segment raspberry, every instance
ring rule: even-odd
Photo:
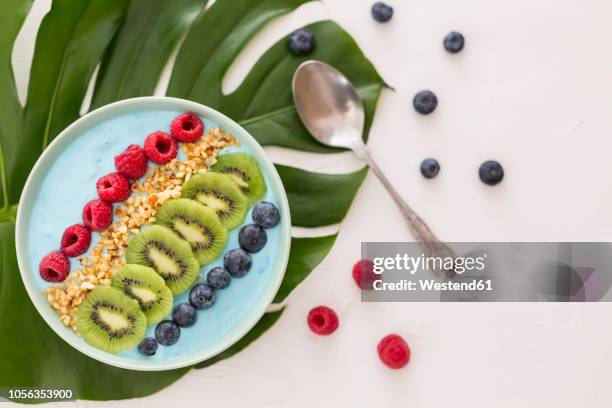
[[[145,173],[147,169],[147,165],[148,161],[144,149],[137,145],[131,145],[122,153],[114,158],[115,165],[118,171],[129,179],[136,180],[142,177]]]
[[[176,157],[178,148],[177,143],[171,136],[166,133],[158,131],[148,135],[145,140],[144,149],[148,158],[155,163],[162,164],[168,163]]]
[[[198,116],[192,113],[183,113],[174,119],[171,125],[171,134],[178,142],[195,142],[200,138],[204,131],[204,125]]]
[[[319,335],[330,335],[339,327],[339,321],[338,317],[334,311],[328,307],[324,306],[319,306],[314,308],[309,312],[307,320],[310,329],[315,333]]]
[[[47,282],[63,282],[70,271],[70,263],[66,255],[58,251],[55,251],[44,257],[40,264],[39,269],[40,276]]]
[[[97,182],[96,186],[99,197],[103,200],[110,203],[123,201],[128,198],[131,192],[129,180],[124,176],[121,173],[115,172],[102,177]]]
[[[359,287],[363,290],[373,290],[373,281],[380,279],[378,275],[373,272],[374,265],[372,260],[368,259],[362,259],[357,262],[353,267],[352,274],[354,280],[358,287]]]
[[[113,218],[113,214],[112,205],[99,199],[95,199],[86,204],[83,210],[83,223],[93,231],[100,231],[106,229],[112,224]]]
[[[61,242],[61,249],[64,254],[69,257],[75,257],[84,254],[88,249],[91,243],[92,238],[90,229],[88,227],[78,224],[76,224],[69,227],[64,231]]]
[[[390,368],[395,369],[401,368],[408,364],[411,356],[411,352],[409,346],[402,337],[396,334],[390,334],[383,338],[379,343],[377,347],[379,357],[384,364]]]

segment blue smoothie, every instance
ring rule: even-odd
[[[171,110],[153,111],[149,110],[117,116],[83,133],[61,153],[44,178],[34,204],[27,236],[27,255],[31,264],[37,266],[45,255],[58,248],[64,229],[70,225],[82,222],[82,209],[89,200],[97,198],[96,179],[116,170],[114,166],[114,157],[123,151],[131,144],[143,145],[146,136],[156,130],[168,131],[171,121],[182,112]],[[167,361],[193,353],[209,345],[217,343],[245,318],[272,279],[271,266],[280,247],[280,227],[267,229],[268,243],[259,253],[252,254],[253,265],[249,273],[243,278],[233,279],[229,287],[218,291],[216,303],[210,308],[198,312],[198,320],[193,327],[182,329],[179,341],[172,346],[166,347],[160,345],[156,354],[148,357],[140,355],[136,348],[119,354],[132,359]],[[222,266],[224,253],[238,246],[239,227],[230,232],[225,249],[218,258],[200,269],[200,280],[205,281],[207,272],[217,266]],[[268,189],[264,200],[278,205],[279,198],[273,195],[269,178],[263,173]],[[238,151],[253,153],[247,145],[224,149],[221,154]],[[41,292],[51,285],[36,274],[36,286]],[[174,304],[188,302],[188,291],[174,298]],[[76,259],[72,259],[71,272],[75,271],[81,267]],[[220,126],[203,118],[207,129]],[[147,336],[154,336],[155,324],[147,328]],[[243,224],[253,223],[250,209]],[[96,245],[99,235],[94,233],[91,249]]]

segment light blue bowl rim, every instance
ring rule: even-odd
[[[19,268],[26,289],[38,312],[50,327],[69,344],[86,355],[106,364],[122,368],[143,371],[158,371],[174,369],[193,365],[206,360],[222,352],[233,345],[249,332],[264,314],[276,295],[284,276],[289,257],[291,238],[291,225],[288,201],[280,176],[262,148],[250,134],[237,123],[221,113],[209,107],[190,101],[177,98],[163,97],[143,97],[119,101],[100,108],[85,115],[73,123],[58,135],[38,159],[26,182],[19,204],[16,222],[16,249]],[[25,253],[25,245],[28,222],[37,191],[44,175],[41,171],[48,167],[63,150],[77,137],[82,134],[82,129],[89,129],[117,115],[133,111],[156,110],[167,109],[193,112],[216,123],[227,132],[235,136],[242,144],[246,144],[254,151],[262,170],[271,179],[271,188],[283,215],[280,226],[280,247],[276,260],[272,266],[271,278],[262,295],[244,319],[220,341],[197,352],[187,354],[171,361],[149,362],[143,365],[141,361],[104,352],[85,343],[74,333],[63,330],[65,328],[42,294],[38,290],[32,279],[36,271],[31,269]]]

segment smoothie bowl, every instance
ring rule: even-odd
[[[23,191],[17,216],[16,247],[20,270],[26,288],[36,308],[52,329],[72,346],[91,357],[110,365],[137,370],[165,370],[191,365],[211,357],[234,344],[254,326],[271,303],[284,276],[290,248],[290,216],[286,195],[276,170],[254,139],[236,123],[206,106],[174,98],[150,97],[121,101],[96,110],[75,122],[57,137],[35,165]]]

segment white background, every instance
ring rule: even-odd
[[[331,16],[355,37],[395,92],[384,90],[372,130],[370,148],[393,182],[442,239],[450,241],[514,240],[519,241],[612,240],[611,190],[612,76],[612,3],[608,0],[427,0],[388,0],[395,8],[395,16],[389,25],[375,24],[370,15],[371,0],[325,0],[325,5],[309,4],[269,25],[249,46],[229,72],[225,84],[228,91],[237,86],[255,60],[277,39],[303,24]],[[288,299],[289,307],[277,325],[243,353],[205,370],[194,370],[174,385],[149,398],[113,404],[140,407],[168,405],[308,407],[317,406],[494,407],[611,407],[612,343],[611,306],[601,304],[362,304],[351,278],[351,266],[359,257],[360,241],[412,240],[395,206],[372,174],[368,176],[342,226],[337,243],[325,261]],[[328,157],[269,148],[274,160],[324,172],[349,171],[361,166],[349,153]],[[35,31],[50,0],[37,0],[15,47],[14,64],[21,95],[25,93]],[[378,339],[391,332],[401,333],[410,344],[414,355],[407,369],[391,371],[379,362],[375,349]],[[339,330],[328,338],[312,335],[304,322],[308,310],[322,303],[336,309],[341,321]],[[477,177],[478,165],[489,158],[501,161],[507,176],[496,188],[483,185]],[[427,88],[436,92],[440,102],[436,112],[426,118],[415,113],[410,105],[414,93]],[[465,34],[467,48],[458,55],[447,54],[442,47],[443,36],[453,28]],[[443,167],[438,179],[423,180],[417,168],[425,157],[436,157]],[[98,405],[90,402],[76,402],[80,406]]]

